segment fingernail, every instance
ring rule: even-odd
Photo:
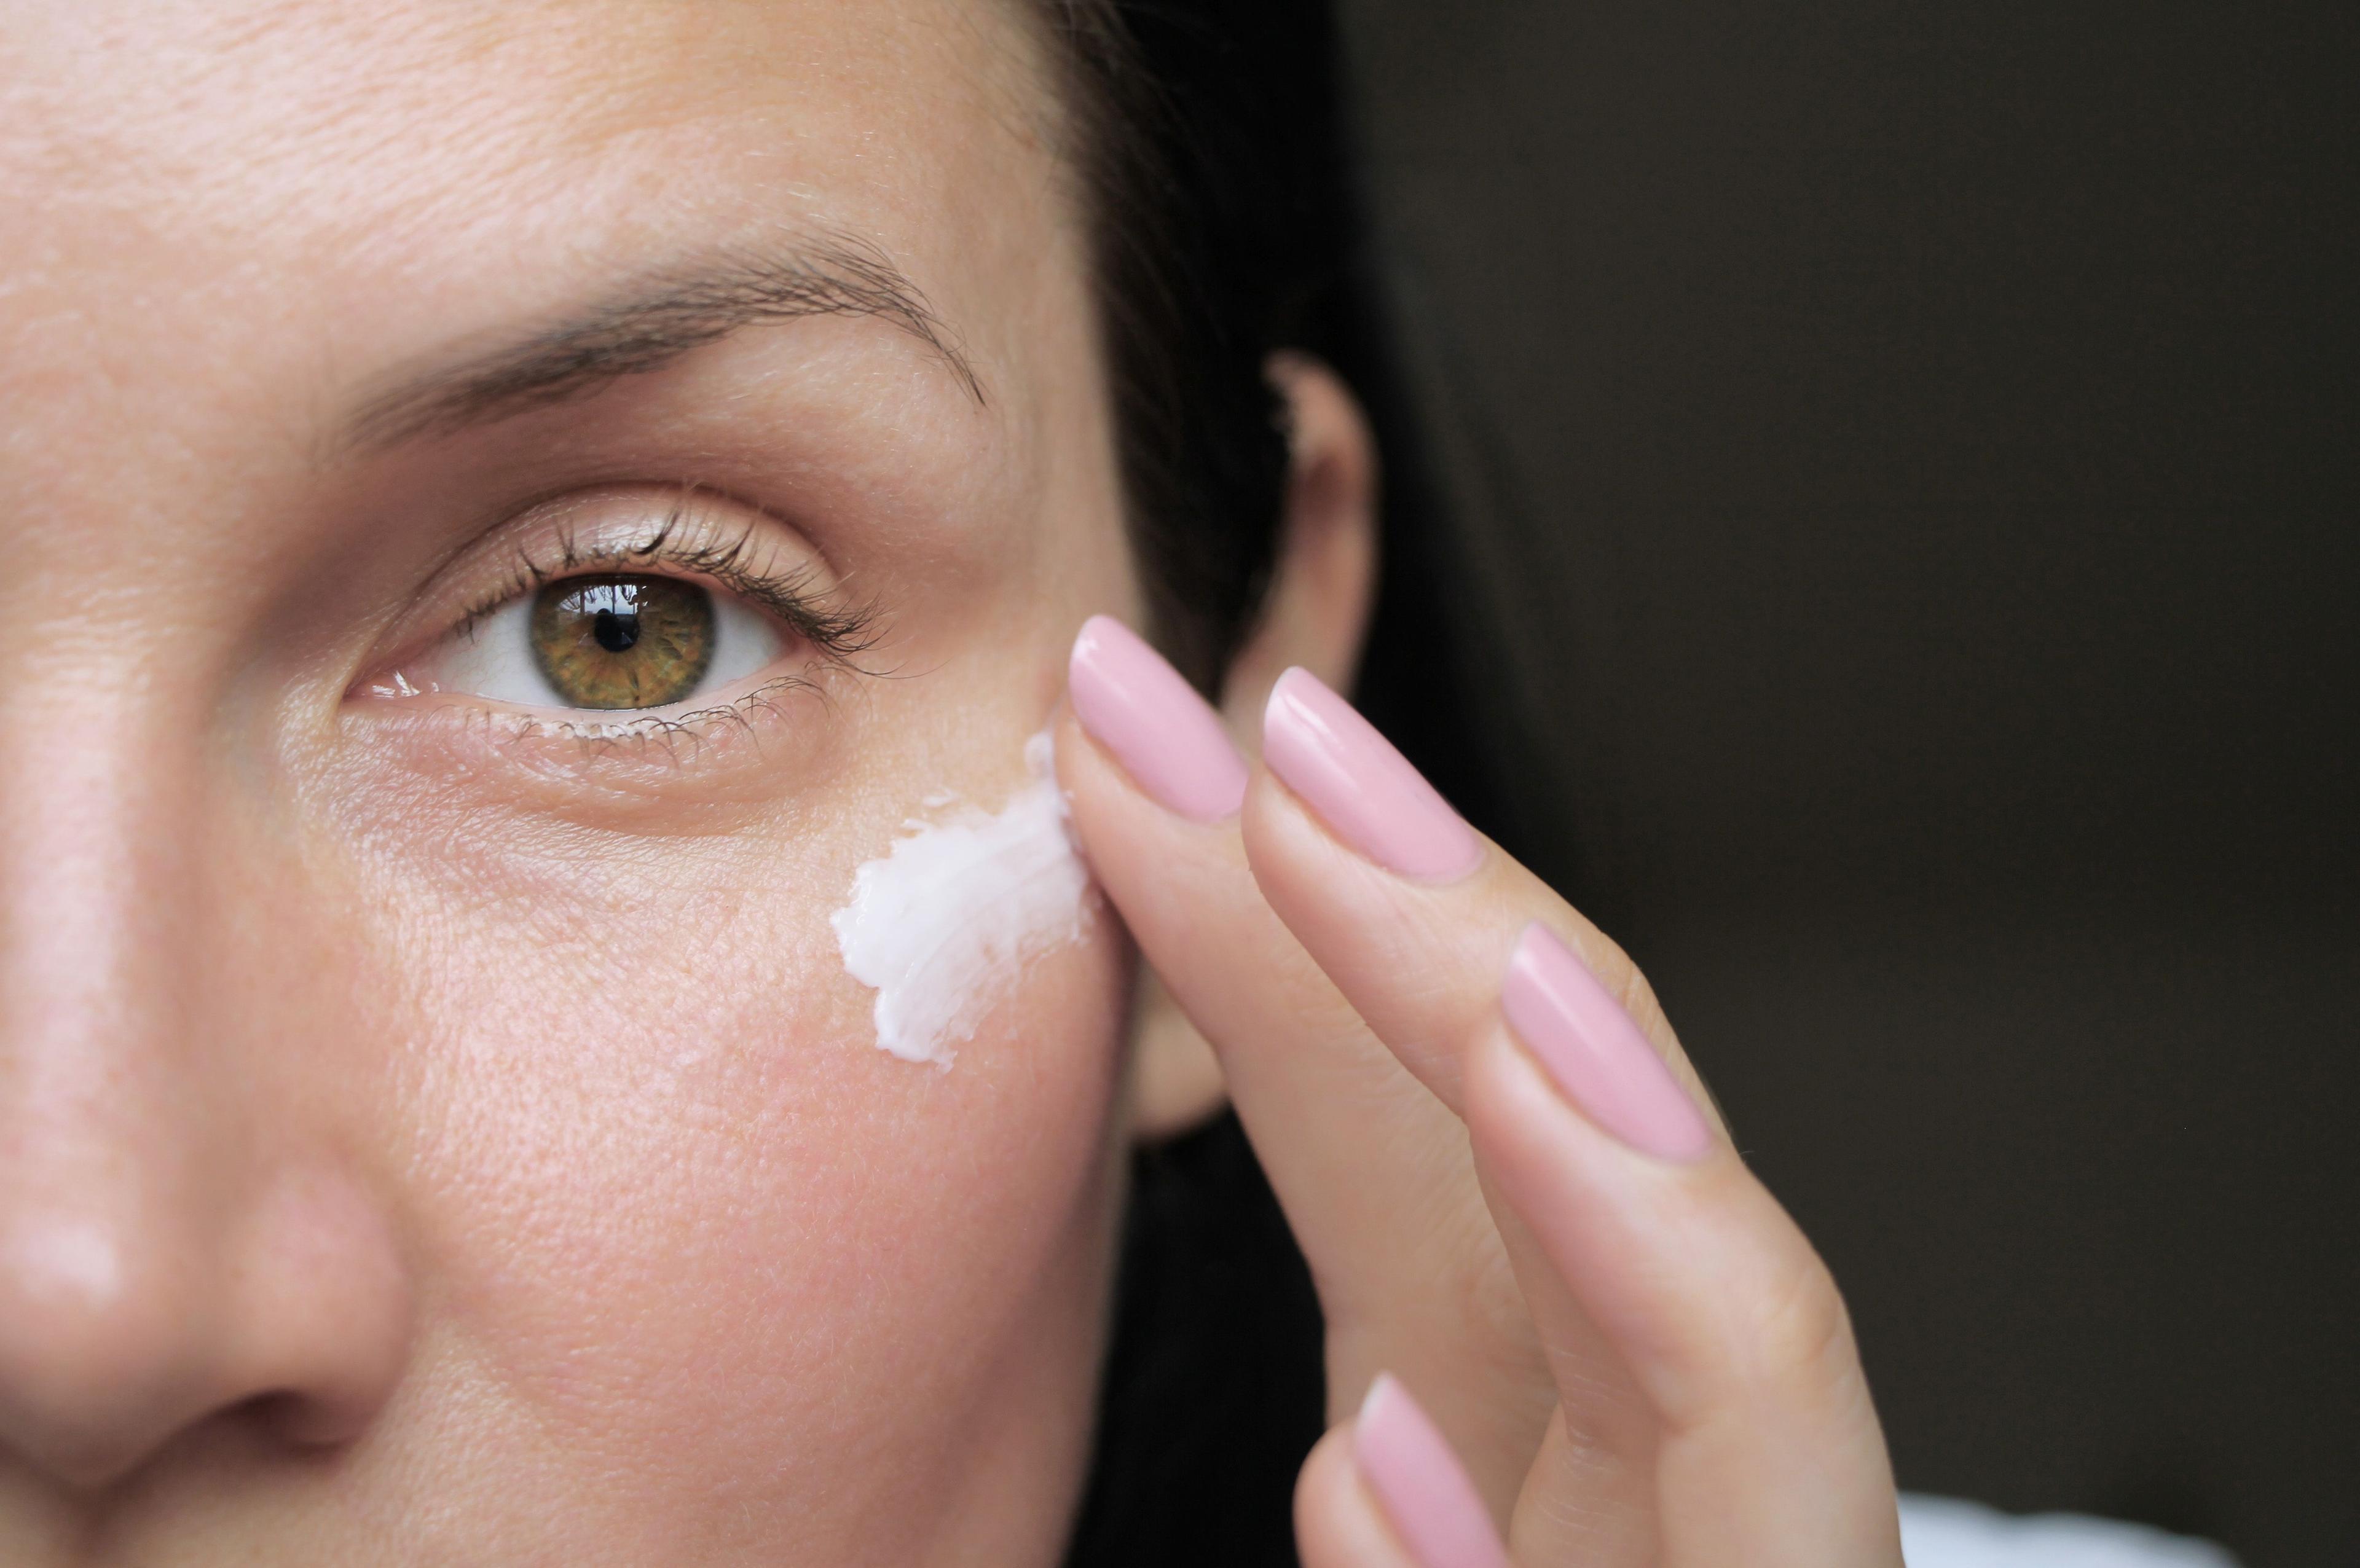
[[[1445,1438],[1396,1379],[1385,1373],[1372,1383],[1355,1421],[1352,1442],[1355,1464],[1393,1529],[1422,1568],[1505,1568],[1507,1555],[1487,1508]]]
[[[1712,1145],[1712,1133],[1700,1110],[1630,1017],[1573,952],[1556,935],[1536,922],[1526,926],[1514,951],[1502,990],[1502,1006],[1509,1024],[1558,1085],[1592,1121],[1632,1148],[1661,1159],[1685,1162],[1701,1157]]]
[[[1100,615],[1087,621],[1071,649],[1068,691],[1076,716],[1086,732],[1112,753],[1142,789],[1164,807],[1198,823],[1214,823],[1237,813],[1243,800],[1249,773],[1211,708],[1164,659],[1120,621]]]
[[[1354,709],[1307,670],[1289,669],[1275,684],[1264,713],[1264,758],[1273,772],[1341,837],[1375,863],[1404,876],[1449,882],[1471,872],[1482,858],[1481,844],[1471,829],[1411,764]]]

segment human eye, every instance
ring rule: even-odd
[[[649,725],[677,725],[730,711],[742,699],[810,681],[819,666],[844,666],[869,645],[871,613],[844,602],[816,555],[772,519],[721,496],[628,490],[543,506],[500,532],[447,572],[454,585],[431,602],[455,606],[427,616],[431,635],[366,678],[355,693],[372,699],[431,698],[475,702],[530,726],[584,735],[617,735]]]
[[[484,615],[398,676],[418,689],[476,696],[522,707],[600,712],[656,710],[697,702],[773,664],[787,651],[776,624],[735,595],[696,581],[653,572],[599,572],[552,578]]]

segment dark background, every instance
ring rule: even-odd
[[[2355,281],[2360,278],[2360,5],[2181,4],[1360,0],[1346,6],[1400,323],[1454,515],[1448,560],[1480,724],[1514,738],[1525,760],[1496,781],[1493,827],[1553,875],[1645,965],[1755,1163],[1845,1283],[1904,1485],[2026,1508],[2093,1509],[2215,1536],[2259,1565],[2360,1563],[2360,1225],[2352,1103],[2360,1086],[2360,783]]]

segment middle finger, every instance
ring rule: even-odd
[[[1231,1096],[1312,1269],[1328,1321],[1330,1415],[1351,1410],[1376,1372],[1389,1367],[1420,1388],[1493,1505],[1504,1514],[1540,1441],[1553,1399],[1546,1368],[1476,1178],[1466,1128],[1410,1076],[1269,909],[1248,866],[1235,811],[1236,772],[1223,789],[1206,788],[1201,748],[1229,746],[1208,707],[1132,633],[1103,620],[1085,629],[1072,665],[1073,706],[1057,727],[1058,771],[1096,875],[1163,982],[1218,1054]],[[1175,771],[1180,748],[1198,760],[1196,771]]]

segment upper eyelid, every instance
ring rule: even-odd
[[[526,529],[494,557],[508,562],[500,585],[474,596],[464,610],[436,629],[436,636],[465,636],[493,614],[548,582],[596,571],[672,569],[674,572],[700,576],[748,600],[832,661],[858,670],[858,659],[874,648],[881,633],[881,612],[874,601],[851,599],[826,583],[824,560],[780,560],[784,552],[761,550],[762,509],[715,492],[683,487],[660,504],[648,497],[646,515],[661,517],[640,533],[617,532],[612,539],[589,539],[560,517]],[[628,504],[626,495],[576,504],[574,512]],[[714,519],[720,509],[750,514],[744,521]],[[536,507],[511,520],[530,519]],[[462,568],[474,550],[459,557]]]

